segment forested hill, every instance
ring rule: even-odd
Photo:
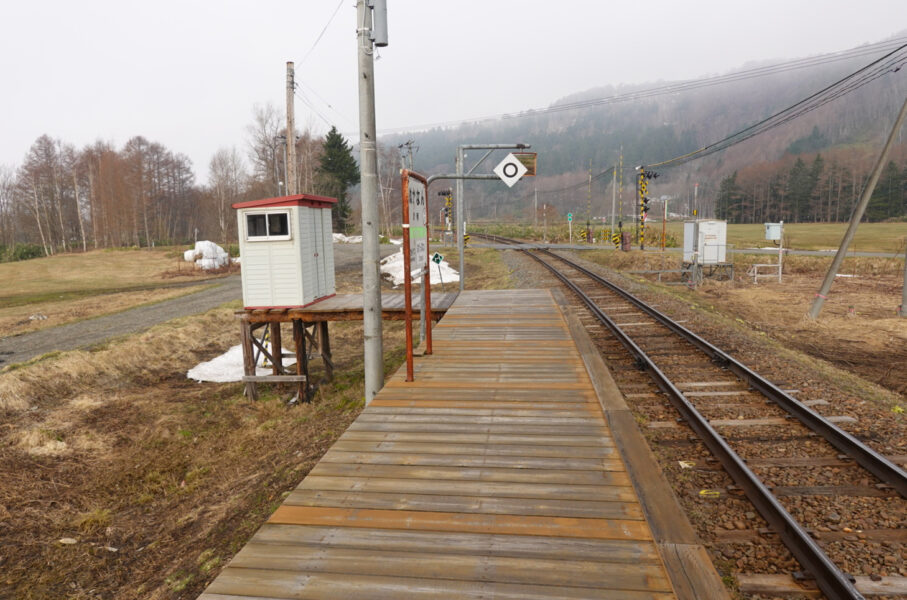
[[[382,136],[382,145],[395,146],[413,138],[417,149],[415,168],[428,173],[451,172],[457,144],[527,142],[538,155],[539,175],[508,190],[502,184],[474,183],[468,185],[472,218],[497,217],[527,218],[533,189],[539,189],[539,203],[553,204],[557,211],[587,213],[588,173],[599,174],[612,166],[623,147],[624,214],[630,214],[634,165],[657,163],[712,144],[814,94],[882,56],[890,49],[837,60],[806,59],[810,66],[799,68],[789,62],[744,65],[738,71],[697,83],[657,81],[634,86],[610,86],[591,89],[564,98],[545,109],[448,128]],[[755,220],[796,216],[784,204],[788,175],[799,157],[810,166],[821,153],[815,187],[823,184],[826,206],[819,208],[798,207],[797,220],[847,219],[850,210],[843,204],[857,194],[907,94],[907,68],[894,72],[899,63],[866,84],[769,131],[711,156],[660,170],[661,177],[650,186],[650,195],[672,197],[671,212],[690,210],[694,184],[699,183],[699,214],[714,215],[721,181],[737,173],[735,202],[744,201],[746,206],[729,212],[726,200],[722,216],[737,220]],[[610,212],[611,175],[593,178],[593,215]],[[904,201],[905,147],[900,144],[892,155]],[[842,205],[831,207],[828,186]],[[758,186],[766,187],[760,198]],[[907,31],[895,37],[907,38]]]

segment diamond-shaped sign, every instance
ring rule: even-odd
[[[512,187],[527,171],[526,166],[517,158],[511,153],[506,157],[494,168],[494,172],[508,187]]]

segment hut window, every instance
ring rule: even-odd
[[[255,213],[246,215],[247,229],[247,239],[251,241],[278,240],[286,240],[290,239],[289,223],[289,216],[288,212],[279,212],[275,213]]]

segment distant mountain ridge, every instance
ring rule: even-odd
[[[671,92],[672,87],[683,87],[686,81],[598,87],[572,94],[539,111],[525,111],[518,116],[404,134],[383,136],[380,143],[394,146],[413,138],[420,148],[415,158],[416,169],[431,173],[454,171],[453,157],[459,144],[519,141],[530,143],[539,156],[539,176],[510,190],[494,183],[468,184],[473,219],[497,215],[525,215],[526,199],[537,187],[541,199],[565,211],[586,204],[589,188],[581,185],[590,172],[598,174],[617,162],[621,146],[624,159],[624,196],[632,195],[632,166],[650,164],[684,154],[721,139],[812,94],[882,56],[883,52],[797,69],[781,69],[755,78],[744,73],[773,66],[748,64],[736,80]],[[907,93],[907,68],[878,78],[868,84],[784,125],[710,157],[665,170],[658,182],[657,193],[680,197],[688,196],[695,181],[701,194],[717,194],[719,181],[736,171],[758,163],[780,161],[786,155],[822,153],[843,148],[864,154],[880,147]],[[591,193],[598,201],[610,192],[611,177],[594,179]],[[566,110],[559,109],[583,102],[593,106]],[[624,96],[632,99],[610,102],[606,99]],[[893,37],[907,37],[907,31]],[[549,191],[567,187],[563,192]]]

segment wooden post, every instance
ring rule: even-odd
[[[319,334],[320,338],[320,353],[324,364],[326,375],[326,380],[330,382],[333,378],[334,365],[332,359],[329,336],[328,321],[323,321],[318,324],[320,330]]]
[[[255,368],[252,341],[251,324],[247,319],[240,317],[241,341],[243,352],[244,376],[255,376]],[[247,380],[245,383],[245,394],[251,400],[258,400],[256,383]]]
[[[272,362],[272,371],[274,375],[279,375],[283,373],[282,356],[282,347],[280,322],[270,322],[270,335]]]
[[[297,375],[304,375],[308,376],[308,371],[306,362],[305,339],[302,321],[298,319],[293,319],[293,335],[295,348],[296,362],[296,371]],[[307,393],[309,383],[307,378],[305,382],[299,382],[297,386],[298,401],[303,402],[308,400]]]
[[[296,166],[296,159],[294,105],[295,84],[294,79],[294,63],[289,60],[286,64],[287,70],[286,109],[287,122],[286,137],[286,158],[285,173],[286,183],[285,188],[287,195],[294,195],[298,193],[297,185]]]

